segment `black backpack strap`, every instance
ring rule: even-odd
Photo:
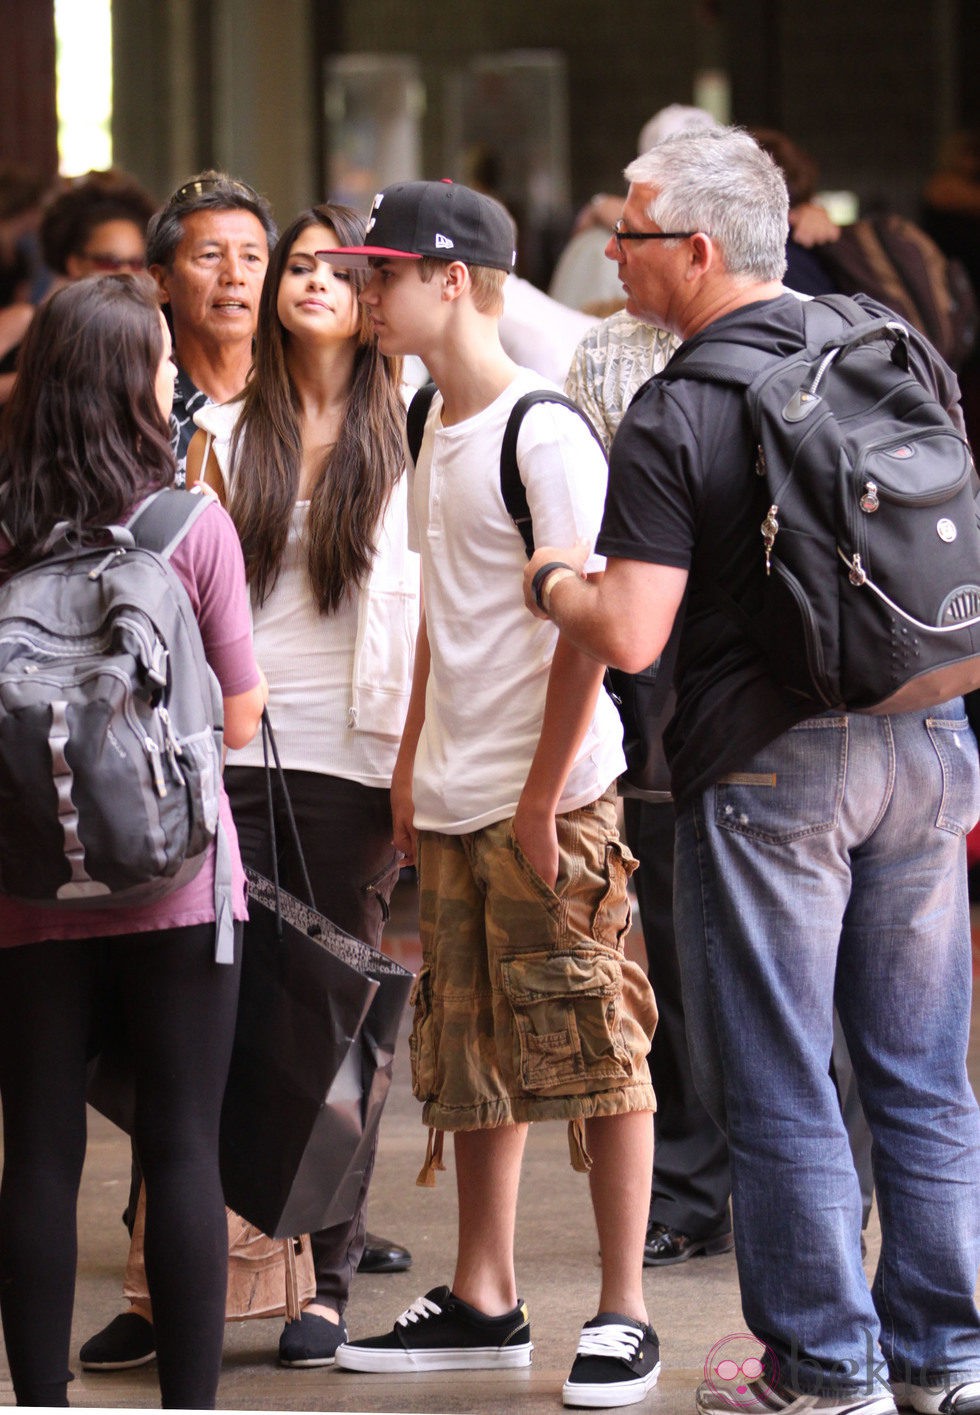
[[[709,341],[687,351],[683,345],[672,357],[664,368],[649,381],[670,381],[689,378],[697,381],[717,383],[737,388],[747,388],[761,372],[776,360],[770,351],[738,343],[718,340]]]
[[[686,378],[746,389],[757,376],[781,357],[770,350],[730,341],[709,339],[691,349],[681,346],[668,363],[654,378],[665,381]],[[873,317],[855,300],[848,296],[832,294],[803,301],[805,346],[817,350],[840,337],[842,330],[866,323]]]
[[[424,435],[425,425],[434,396],[437,390],[435,383],[429,382],[419,388],[413,396],[408,408],[406,422],[406,438],[409,452],[413,465],[417,462],[418,456]]]
[[[171,488],[166,488],[152,494],[145,499],[126,527],[138,545],[158,553],[168,560],[212,499],[209,493],[193,492]]]
[[[528,558],[534,553],[533,526],[524,483],[520,475],[517,457],[517,441],[523,418],[530,407],[537,403],[546,402],[561,404],[571,410],[585,423],[605,456],[605,448],[599,435],[588,416],[574,401],[556,390],[543,388],[524,393],[515,403],[510,413],[501,444],[500,461],[500,487],[505,506],[522,537]]]
[[[812,318],[821,309],[828,309],[832,311],[849,326],[861,324],[873,317],[856,299],[848,295],[832,293],[816,297],[805,304],[804,317],[807,323],[812,322]]]

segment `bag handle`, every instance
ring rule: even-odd
[[[317,908],[286,781],[267,707],[263,711],[261,720],[264,767],[265,771],[268,819],[271,846],[272,878],[276,901],[276,927],[277,937],[281,937],[281,899],[278,860],[278,847],[272,787],[272,771],[268,754],[271,750],[280,789],[286,812],[290,833],[300,866],[307,901],[313,909]]]

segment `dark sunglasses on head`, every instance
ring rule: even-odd
[[[206,177],[192,180],[184,184],[173,193],[168,202],[171,207],[197,196],[201,196],[216,190],[228,191],[257,203],[261,201],[257,192],[247,184],[236,179],[224,177]]]

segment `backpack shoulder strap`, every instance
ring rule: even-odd
[[[586,425],[605,456],[605,449],[599,435],[588,416],[574,401],[556,390],[542,388],[525,393],[515,403],[510,413],[501,444],[500,459],[500,487],[505,506],[522,537],[528,558],[534,553],[533,527],[524,483],[520,475],[517,457],[517,441],[523,417],[535,403],[546,402],[561,404],[576,414]]]
[[[873,317],[853,296],[834,293],[815,297],[804,304],[804,321],[809,342],[824,338],[830,338],[840,333],[840,322],[844,321],[846,326],[851,327],[866,323]],[[824,311],[829,311],[832,318],[828,319]]]
[[[708,339],[689,351],[682,345],[655,379],[666,381],[688,378],[739,388],[748,388],[761,373],[779,361],[780,356],[767,349],[733,341]],[[840,336],[842,330],[869,322],[873,317],[855,300],[848,296],[832,294],[803,301],[805,347],[817,349]]]
[[[127,527],[139,547],[154,551],[168,561],[177,547],[213,499],[211,495],[170,488],[164,488],[146,498]],[[215,833],[214,900],[215,928],[215,963],[230,964],[234,962],[233,881],[231,846],[219,815]],[[220,733],[220,719],[217,725]]]
[[[165,488],[147,497],[127,526],[138,546],[157,552],[168,560],[212,499],[209,495],[170,488]]]
[[[426,421],[436,390],[435,383],[429,382],[419,388],[413,396],[408,408],[406,420],[406,437],[410,456],[414,465],[417,461],[423,438]]]
[[[652,381],[670,381],[684,379],[716,383],[737,388],[747,388],[761,372],[774,362],[774,356],[767,350],[729,341],[717,340],[704,343],[689,351],[681,347]]]

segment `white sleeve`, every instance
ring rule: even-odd
[[[536,545],[570,546],[583,541],[593,545],[598,534],[604,507],[608,469],[603,451],[580,417],[563,406],[540,402],[529,409],[522,422],[517,443],[518,466],[525,485]],[[603,570],[605,558],[592,553],[585,564],[586,573]]]

